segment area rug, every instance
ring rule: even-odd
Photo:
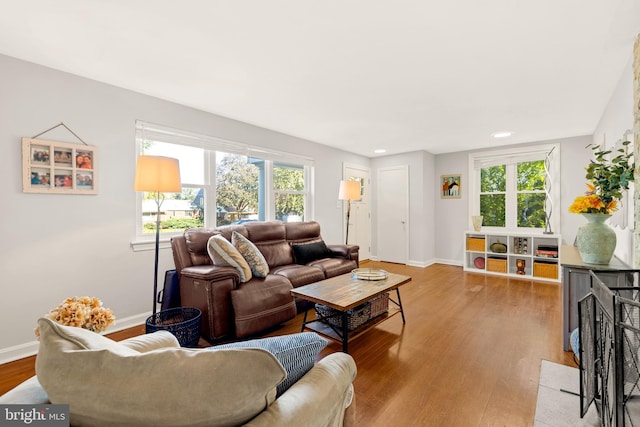
[[[593,404],[584,418],[580,418],[579,377],[579,369],[543,360],[541,364],[539,385],[534,423],[534,427],[595,426],[600,426],[598,414]]]

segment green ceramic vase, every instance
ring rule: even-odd
[[[612,215],[604,214],[592,214],[584,213],[582,214],[589,222],[583,225],[578,228],[576,239],[576,244],[583,261],[590,264],[609,264],[615,250],[617,241],[616,235],[613,229],[604,223]]]

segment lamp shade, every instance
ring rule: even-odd
[[[178,159],[160,156],[138,156],[137,163],[134,188],[135,191],[156,192],[181,192],[181,185],[179,165]]]
[[[358,200],[362,197],[360,193],[361,187],[360,182],[357,181],[341,180],[340,183],[338,199],[341,200]]]

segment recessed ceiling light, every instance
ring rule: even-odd
[[[512,134],[512,132],[508,131],[499,131],[501,132],[496,132],[492,134],[492,137],[497,138],[503,138],[510,137]]]
[[[385,153],[386,151],[386,149],[377,149],[373,151],[375,152],[373,153],[380,154]]]

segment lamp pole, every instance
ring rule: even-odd
[[[159,255],[159,234],[160,226],[161,204],[161,193],[156,191],[155,195],[155,199],[157,206],[156,224],[155,249],[154,285],[153,300],[153,315],[155,315],[157,311],[157,289],[158,277]]]
[[[346,224],[346,237],[345,244],[348,245],[348,241],[349,225],[350,216],[351,200],[347,200],[347,205]]]
[[[351,180],[341,180],[340,183],[338,198],[340,200],[347,201],[346,228],[346,237],[345,244],[349,245],[348,244],[348,236],[350,215],[351,203],[352,200],[357,200],[360,198],[361,190],[361,186],[360,182]]]

